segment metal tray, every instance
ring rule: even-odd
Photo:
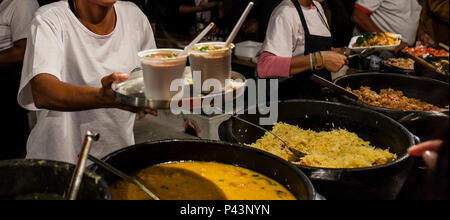
[[[145,96],[145,88],[143,80],[143,73],[141,69],[131,72],[129,80],[124,82],[112,85],[112,89],[115,97],[118,102],[125,105],[135,107],[146,109],[153,109],[157,110],[170,109],[170,105],[173,100],[148,100]],[[205,100],[211,100],[219,96],[224,100],[229,97],[233,97],[233,100],[241,96],[245,93],[247,82],[246,78],[241,74],[236,72],[232,72],[231,77],[234,81],[240,79],[243,83],[220,93],[210,94],[204,94],[200,97],[193,97],[192,93],[193,89],[192,73],[190,67],[186,67],[185,72],[185,86],[190,88],[191,94],[185,94],[183,99],[177,100],[180,103],[184,101],[190,102],[191,109],[195,109],[202,108],[203,102]]]

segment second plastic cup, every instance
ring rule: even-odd
[[[192,50],[189,57],[192,73],[196,72],[196,71],[201,73],[201,84],[203,85],[207,79],[215,79],[220,81],[223,91],[226,87],[226,80],[231,78],[232,68],[232,52],[234,45],[227,49],[224,42],[207,42],[205,43],[200,43],[195,45]],[[211,92],[207,89],[201,91],[205,93]]]

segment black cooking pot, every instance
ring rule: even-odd
[[[366,73],[362,74],[354,74],[341,77],[335,80],[336,84],[345,88],[349,87],[354,90],[358,89],[362,86],[366,86],[371,87],[372,90],[378,92],[382,89],[387,89],[392,88],[392,89],[404,92],[404,96],[421,100],[439,107],[444,108],[449,105],[449,84],[444,82],[428,78],[417,77],[397,74],[379,73]],[[422,111],[405,111],[378,107],[367,104],[360,101],[356,101],[347,97],[341,96],[340,100],[345,103],[359,106],[373,110],[384,114],[396,120],[399,120],[413,113],[419,113]],[[440,111],[448,115],[449,110]]]
[[[444,132],[448,131],[449,121],[449,116],[445,114],[438,112],[423,112],[421,113],[414,113],[402,118],[399,122],[404,126],[412,133],[418,137],[423,142],[427,141],[440,139],[441,140],[448,138],[448,134]]]
[[[375,146],[384,149],[389,148],[392,153],[398,154],[398,159],[394,162],[380,166],[358,169],[327,169],[302,166],[298,166],[310,178],[318,193],[322,194],[325,198],[335,200],[350,199],[354,200],[359,199],[395,199],[402,187],[414,162],[407,152],[408,148],[415,143],[413,136],[408,130],[394,120],[379,113],[356,106],[350,106],[338,103],[301,100],[279,102],[279,117],[277,121],[299,126],[304,129],[311,129],[315,131],[327,131],[338,128],[342,128],[357,134],[363,139]],[[264,136],[265,132],[248,124],[235,119],[231,119],[220,126],[221,140],[246,144],[252,144]],[[253,123],[259,124],[259,119],[267,116],[248,114],[248,111],[242,115],[237,116]],[[273,126],[265,126],[266,129],[271,130]]]
[[[409,115],[398,121],[411,132],[420,138],[422,142],[433,140],[444,140],[448,139],[449,116],[438,112],[425,112],[421,113],[417,113]],[[426,182],[429,177],[429,170],[426,164],[421,158],[417,158],[411,173],[399,197],[400,200],[415,200],[422,199],[424,195],[424,190],[428,187]]]
[[[39,160],[10,160],[6,161],[0,161],[0,200],[59,200],[66,199],[63,197],[68,191],[69,186],[75,167],[74,165],[59,162]],[[101,177],[91,172],[86,172],[83,179],[77,199],[80,200],[111,200],[111,193],[108,187]]]
[[[267,176],[277,181],[291,191],[297,199],[306,200],[311,200],[317,198],[313,187],[307,176],[294,166],[279,158],[262,151],[249,148],[234,144],[202,140],[168,140],[136,145],[118,151],[106,156],[103,160],[121,171],[129,174],[154,165],[170,162],[189,161],[197,161],[216,162],[233,165],[252,170]],[[89,169],[104,177],[107,182],[111,184],[119,180],[116,176],[93,164]]]

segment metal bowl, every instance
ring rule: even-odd
[[[116,99],[120,103],[129,106],[147,109],[170,109],[172,100],[148,100],[145,95],[145,89],[142,70],[139,70],[132,72],[130,78],[125,82],[111,85]],[[245,77],[239,73],[235,72],[232,72],[231,77],[232,80],[240,80],[244,83],[236,87],[219,93],[209,94],[204,94],[200,97],[194,97],[192,93],[193,89],[192,75],[190,67],[185,68],[185,78],[186,84],[185,86],[190,88],[191,94],[185,94],[182,100],[178,100],[178,104],[181,104],[184,100],[191,104],[191,109],[197,109],[202,107],[204,100],[211,100],[219,96],[224,100],[229,101],[233,101],[231,100],[226,100],[226,97],[233,97],[233,100],[241,96],[245,93],[246,85],[247,81]]]
[[[40,160],[9,160],[5,161],[0,161],[0,200],[63,200],[68,191],[69,186],[75,167],[74,165],[60,162]],[[106,183],[100,176],[91,172],[85,172],[77,199],[80,200],[111,200],[111,193]]]

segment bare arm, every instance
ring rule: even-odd
[[[323,69],[324,68],[331,72],[338,72],[344,65],[348,64],[348,60],[346,56],[337,53],[332,51],[324,51],[322,52],[324,61],[318,54],[316,54],[317,60],[317,64],[319,69]],[[309,55],[307,56],[303,56],[295,57],[292,59],[291,66],[291,75],[300,74],[309,70],[311,70],[311,60]],[[322,67],[322,63],[326,65]],[[313,63],[315,62],[313,59]]]
[[[181,5],[179,8],[179,12],[182,14],[188,14],[197,12],[201,11],[198,6],[193,6]]]
[[[197,6],[181,5],[179,8],[179,12],[182,14],[187,14],[204,11],[214,7],[218,6],[219,2],[207,2],[203,1]]]
[[[9,49],[0,52],[0,67],[4,67],[14,65],[23,62],[26,47],[27,41],[26,39],[22,39],[15,42],[13,47]]]
[[[353,12],[352,19],[352,20],[362,32],[367,33],[379,33],[383,32],[373,21],[367,13],[360,9],[356,7],[355,8]]]
[[[68,112],[88,110],[102,108],[122,108],[119,104],[115,102],[111,88],[111,84],[115,82],[123,82],[129,78],[129,74],[114,73],[102,79],[102,88],[97,88],[73,85],[62,82],[53,75],[44,73],[36,76],[30,81],[34,101],[37,108],[58,111],[64,111]]]
[[[311,66],[310,59],[309,55],[307,56],[300,56],[292,58],[290,69],[290,74],[293,75],[298,74],[311,70]]]

